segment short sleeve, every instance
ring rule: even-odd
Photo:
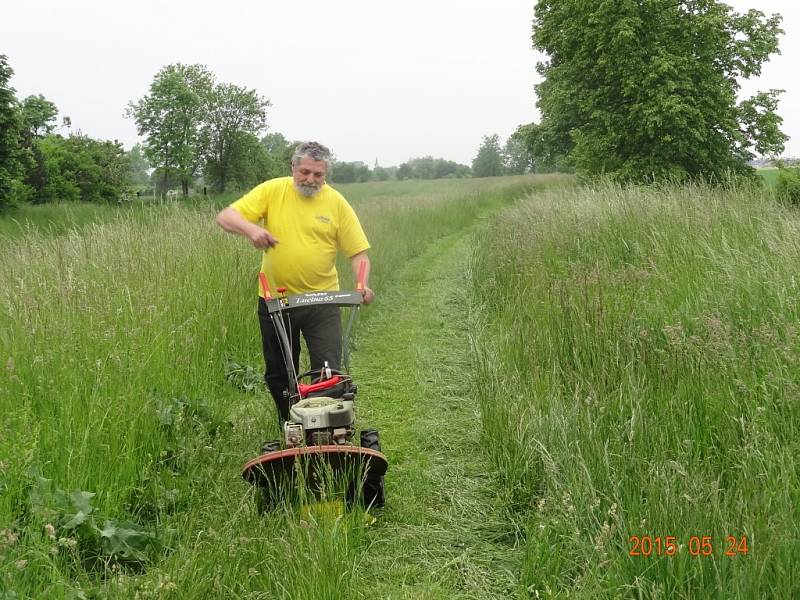
[[[264,182],[254,188],[242,197],[231,204],[230,207],[237,211],[248,221],[255,223],[264,218],[266,214],[269,195],[268,182]]]

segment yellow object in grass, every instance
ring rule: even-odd
[[[344,514],[345,510],[344,502],[341,500],[328,501],[302,505],[300,509],[300,519],[307,521],[333,521]]]

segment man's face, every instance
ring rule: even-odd
[[[317,161],[307,157],[302,157],[298,164],[292,166],[292,172],[294,184],[297,190],[305,197],[311,197],[318,193],[325,182],[327,167],[325,161]]]

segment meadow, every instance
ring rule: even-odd
[[[489,245],[474,257],[473,280],[482,317],[475,339],[478,369],[477,390],[487,440],[503,439],[506,443],[488,445],[507,489],[513,490],[519,525],[525,532],[523,584],[534,597],[660,597],[791,598],[800,595],[796,571],[800,556],[798,451],[800,360],[798,285],[800,278],[800,223],[795,212],[779,207],[757,187],[722,191],[696,187],[654,189],[601,186],[535,196],[501,215]]]
[[[240,468],[274,432],[274,410],[259,385],[262,362],[254,313],[259,254],[242,239],[223,234],[212,221],[218,206],[176,203],[113,208],[65,207],[66,219],[59,219],[58,208],[29,209],[9,224],[0,242],[0,302],[2,306],[0,398],[0,459],[2,483],[0,502],[1,589],[20,597],[69,597],[98,590],[113,597],[162,592],[177,577],[181,597],[226,596],[229,589],[264,590],[267,596],[302,597],[302,591],[283,592],[281,586],[291,574],[268,573],[255,579],[247,573],[277,553],[274,570],[298,549],[257,543],[286,532],[299,538],[307,534],[288,514],[263,521],[254,513],[252,496],[239,475]],[[480,216],[507,204],[536,184],[530,177],[492,180],[352,186],[347,192],[373,242],[374,288],[389,288],[393,273],[440,237],[459,231]],[[216,552],[233,547],[247,534],[254,548],[238,544],[242,555],[226,567]],[[320,597],[313,576],[304,597]],[[301,557],[290,561],[301,575],[305,568]],[[333,558],[346,561],[358,545]],[[306,543],[310,551],[321,545],[312,538]],[[221,572],[218,579],[205,575],[207,569]],[[351,548],[346,537],[333,543]],[[349,278],[347,266],[342,271],[344,286]]]
[[[795,458],[798,452],[798,219],[760,188],[576,186],[570,177],[539,176],[424,182],[387,182],[342,186],[369,234],[378,302],[361,313],[353,369],[361,387],[358,418],[379,427],[390,464],[386,506],[367,518],[359,509],[340,517],[306,517],[292,505],[261,516],[239,469],[275,431],[273,407],[260,385],[261,359],[254,313],[258,254],[244,240],[223,234],[213,223],[214,212],[228,200],[105,208],[31,208],[0,224],[0,574],[0,598],[292,598],[797,597],[794,565],[800,564],[796,508],[800,489]],[[349,268],[341,264],[342,286],[349,285]]]

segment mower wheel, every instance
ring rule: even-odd
[[[364,482],[363,489],[363,501],[366,508],[383,506],[385,502],[384,481],[384,476],[372,477],[368,474]],[[362,430],[360,433],[360,447],[381,451],[378,430]]]

